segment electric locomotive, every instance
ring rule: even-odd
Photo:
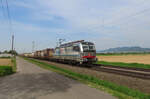
[[[71,63],[76,64],[91,64],[96,62],[97,60],[96,55],[96,51],[94,43],[90,42],[87,42],[83,40],[79,40],[81,41],[76,41],[63,44],[59,45],[61,46],[56,47],[53,55],[53,58],[58,61]]]

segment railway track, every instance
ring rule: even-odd
[[[115,66],[109,66],[103,65],[95,64],[90,68],[97,71],[99,71],[113,73],[121,75],[129,76],[139,78],[146,79],[150,79],[150,69],[135,68],[130,68]]]
[[[81,67],[91,69],[97,71],[106,72],[116,74],[127,76],[136,77],[134,78],[149,79],[150,81],[150,69],[138,68],[123,67],[119,66],[104,65],[98,64],[94,64],[90,65],[74,65],[71,66],[76,66],[80,67],[81,66]]]
[[[96,71],[105,72],[117,74],[121,75],[134,77],[144,79],[150,79],[150,69],[136,68],[123,67],[117,66],[113,66],[109,65],[111,66],[106,65],[96,64],[82,65],[74,65],[68,64],[66,65],[73,66],[78,66],[78,67],[91,69]],[[65,63],[56,62],[54,63],[63,64],[67,64]],[[39,59],[42,60],[44,59]],[[50,61],[53,62],[55,61]],[[48,61],[47,59],[46,61]]]

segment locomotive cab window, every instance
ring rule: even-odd
[[[78,46],[74,46],[73,49],[73,51],[79,52],[80,51],[80,47]]]
[[[95,50],[95,46],[93,45],[89,45],[89,50]]]
[[[83,48],[83,51],[95,51],[96,50],[94,44],[92,43],[87,42],[83,42],[82,44]]]
[[[89,49],[88,45],[83,45],[83,50],[89,50]]]

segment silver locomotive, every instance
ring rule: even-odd
[[[77,63],[81,64],[85,64],[83,63],[88,64],[86,63],[90,64],[89,63],[91,64],[97,61],[96,55],[96,51],[95,46],[92,42],[86,42],[83,40],[79,40],[81,41],[77,41],[68,43],[62,44],[58,47],[56,47],[53,55],[53,58],[58,61],[71,63],[73,64],[77,64]]]

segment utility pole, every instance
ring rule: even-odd
[[[14,35],[12,31],[12,25],[10,13],[9,9],[9,5],[7,0],[5,0],[6,2],[6,9],[8,16],[9,28],[11,34],[12,32],[12,47],[11,52],[12,50],[12,55],[13,57],[14,47]],[[2,0],[1,1],[2,3]]]
[[[13,56],[14,46],[14,35],[12,35],[12,54]]]

